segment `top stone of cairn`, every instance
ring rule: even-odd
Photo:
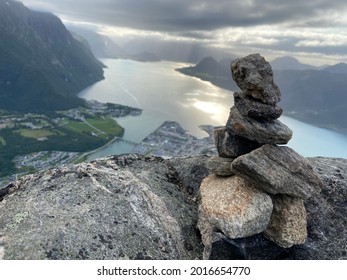
[[[234,80],[240,88],[244,94],[262,102],[262,103],[274,105],[280,101],[281,95],[279,88],[273,81],[273,73],[272,69],[270,65],[261,55],[257,54],[252,54],[242,58],[237,59],[232,62],[231,67],[232,76]]]

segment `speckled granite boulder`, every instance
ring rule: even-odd
[[[226,236],[230,238],[238,238],[247,237],[264,231],[268,226],[272,211],[272,201],[269,195],[257,189],[241,177],[235,176],[225,178],[212,175],[204,179],[201,184],[200,189],[201,200],[199,208],[199,216],[198,227],[202,235],[202,240],[205,246],[205,253],[204,257],[208,258],[215,231],[219,230]]]
[[[273,206],[273,210],[270,222],[268,227],[264,232],[264,236],[275,243],[284,248],[288,248],[294,245],[298,245],[302,244],[306,241],[307,237],[307,216],[305,207],[303,199],[291,197],[286,195],[272,195]]]

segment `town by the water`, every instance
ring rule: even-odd
[[[171,121],[166,121],[157,129],[136,145],[131,152],[147,155],[152,155],[164,157],[181,156],[189,156],[202,154],[211,155],[216,154],[213,135],[214,127],[210,125],[201,125],[199,128],[206,132],[206,137],[202,138],[198,138],[191,135],[181,127],[179,123]],[[51,121],[60,125],[72,120],[81,122],[90,128],[89,134],[95,137],[105,137],[106,132],[90,123],[85,116],[102,116],[103,118],[110,117],[116,118],[129,115],[135,116],[141,114],[141,110],[136,109],[132,110],[124,110],[124,106],[112,104],[105,104],[94,101],[89,101],[89,109],[81,108],[73,109],[62,112],[67,118],[53,118],[50,122],[44,117],[40,115],[28,114],[13,118],[13,116],[3,117],[0,120],[0,129],[15,126],[25,128],[24,133],[35,135],[37,141],[46,141],[48,137],[52,135],[49,131]],[[0,188],[5,186],[11,182],[26,174],[48,169],[57,166],[68,164],[74,164],[82,161],[86,159],[85,155],[91,153],[91,151],[79,152],[57,151],[40,151],[27,154],[18,155],[13,159],[16,169],[22,171],[15,174],[0,178]],[[116,136],[109,141],[107,145],[118,139],[122,139],[121,136]]]

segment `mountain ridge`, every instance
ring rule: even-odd
[[[347,118],[347,94],[345,90],[347,87],[347,74],[342,71],[345,65],[338,65],[340,64],[322,69],[313,69],[297,70],[293,69],[279,70],[274,70],[274,79],[280,88],[282,95],[282,99],[279,104],[284,110],[286,115],[308,123],[346,133],[347,131],[347,125],[345,121]],[[231,77],[230,68],[222,65],[214,59],[210,57],[207,65],[205,58],[196,65],[178,69],[176,70],[184,74],[200,78],[222,88],[236,92],[240,90]],[[221,71],[215,69],[225,69]],[[232,60],[230,58],[229,65]]]
[[[0,0],[0,50],[2,55],[0,61],[0,86],[1,108],[3,109],[26,112],[50,111],[73,108],[84,104],[84,101],[76,96],[81,90],[94,83],[103,79],[103,66],[83,44],[73,38],[59,18],[52,14],[44,12],[31,11],[21,3],[9,0],[8,1]]]

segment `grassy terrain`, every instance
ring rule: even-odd
[[[15,132],[21,133],[19,134],[24,137],[29,138],[37,139],[51,136],[56,134],[48,130],[44,129],[39,129],[35,130],[29,129],[21,129]]]
[[[0,135],[0,145],[4,145],[5,147],[6,143],[6,140],[2,137]]]
[[[77,133],[92,134],[96,135],[104,139],[110,136],[122,136],[125,130],[120,126],[118,124],[114,119],[110,118],[105,118],[99,117],[101,118],[87,118],[84,122],[80,121],[69,121],[64,124],[64,127],[68,129]]]
[[[124,132],[124,130],[117,122],[117,121],[112,118],[106,118],[100,117],[102,118],[94,119],[87,119],[87,122],[93,126],[106,133],[106,134],[117,135],[121,136]]]

